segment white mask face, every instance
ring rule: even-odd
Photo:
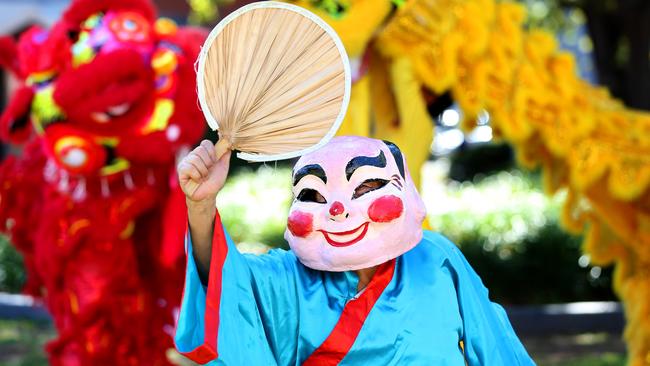
[[[424,205],[412,181],[401,153],[395,145],[374,139],[353,136],[335,137],[322,148],[302,157],[294,167],[294,184],[293,191],[296,198],[291,206],[285,238],[302,263],[313,269],[331,271],[343,271],[367,268],[383,263],[408,251],[420,241],[422,236],[422,225],[425,215]]]

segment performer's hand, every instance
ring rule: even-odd
[[[193,203],[206,202],[214,206],[217,193],[221,190],[225,182],[228,172],[231,153],[229,149],[220,159],[217,159],[214,144],[208,140],[203,140],[200,145],[187,155],[179,164],[177,169],[180,185],[188,200],[188,203]]]

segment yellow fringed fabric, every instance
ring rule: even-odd
[[[343,136],[348,135],[370,136],[371,107],[370,96],[370,81],[367,75],[352,85],[349,107],[345,117],[339,129],[338,134]]]
[[[353,84],[350,103],[347,114],[339,130],[338,135],[363,135],[391,141],[399,145],[407,160],[413,180],[419,184],[421,167],[427,159],[433,134],[433,125],[421,90],[423,84],[420,74],[415,68],[427,68],[426,64],[417,66],[413,63],[421,59],[406,58],[401,54],[386,57],[378,51],[383,47],[383,42],[376,37],[377,31],[396,19],[392,1],[361,0],[339,1],[330,2],[307,0],[289,1],[308,9],[325,19],[339,34],[351,59],[360,60],[369,54],[367,67]],[[331,12],[332,7],[340,10],[335,13]],[[398,8],[397,14],[403,10]],[[328,8],[331,4],[338,5]]]
[[[319,13],[338,31],[353,59],[370,52],[370,69],[354,86],[348,119],[342,128],[343,133],[362,133],[394,141],[404,149],[414,177],[419,177],[419,167],[426,160],[432,136],[432,128],[421,91],[422,86],[439,94],[450,91],[464,113],[463,128],[472,129],[479,111],[488,110],[494,134],[515,146],[517,161],[527,168],[542,166],[545,190],[549,195],[563,188],[568,193],[562,213],[563,225],[575,233],[585,232],[584,250],[596,265],[616,264],[614,286],[624,304],[627,320],[625,335],[629,352],[629,366],[650,365],[650,114],[627,109],[604,89],[592,86],[577,77],[574,56],[561,51],[552,35],[542,30],[524,30],[525,9],[517,3],[492,0],[407,0],[391,13],[391,1],[351,0],[341,2],[345,11],[334,17],[318,8],[319,1],[302,0],[297,3]]]
[[[389,140],[398,145],[404,154],[410,168],[410,174],[415,182],[420,182],[420,168],[428,157],[433,133],[430,117],[426,108],[426,104],[421,93],[421,85],[414,72],[413,67],[407,58],[391,60],[388,71],[390,84],[394,100],[396,120],[391,120],[376,118],[374,137],[385,140]],[[372,105],[377,105],[378,101]]]
[[[294,1],[286,1],[305,8],[316,14],[328,22],[340,37],[350,58],[357,58],[361,56],[374,35],[375,31],[380,28],[390,14],[392,7],[391,1],[361,0],[346,0],[332,1],[338,4],[341,9],[340,12],[334,13],[326,7],[327,0],[298,0]]]
[[[410,58],[424,84],[439,92],[450,90],[465,114],[465,122],[471,122],[482,109],[486,109],[492,117],[491,123],[495,133],[515,146],[519,163],[529,167],[541,166],[544,172],[545,191],[552,193],[563,188],[569,192],[562,215],[564,225],[573,232],[587,231],[584,249],[595,263],[603,265],[615,263],[617,267],[614,286],[624,303],[628,322],[625,335],[630,352],[630,365],[650,365],[650,114],[626,109],[603,89],[592,86],[578,79],[573,56],[560,51],[553,36],[542,30],[523,31],[524,9],[519,5],[505,2],[460,0],[434,1],[421,0],[410,2],[378,36],[384,56],[396,58],[400,55]]]

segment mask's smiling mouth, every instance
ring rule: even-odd
[[[341,232],[333,233],[335,232],[328,232],[324,230],[317,230],[322,233],[329,244],[335,247],[344,247],[352,245],[361,240],[366,234],[368,229],[369,221],[354,229],[349,231]]]

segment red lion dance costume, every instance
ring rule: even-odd
[[[28,273],[27,292],[43,297],[55,321],[60,336],[47,346],[52,365],[169,365],[164,352],[172,346],[173,312],[181,297],[184,261],[182,243],[185,211],[183,196],[177,185],[174,170],[176,157],[180,150],[195,143],[203,134],[204,119],[196,104],[194,61],[206,35],[202,31],[176,27],[171,20],[156,20],[155,10],[148,0],[75,0],[57,24],[48,31],[34,27],[22,34],[17,43],[7,37],[0,40],[0,62],[24,82],[3,112],[0,123],[3,138],[24,145],[20,157],[8,157],[0,167],[0,220],[15,246],[22,252]]]

